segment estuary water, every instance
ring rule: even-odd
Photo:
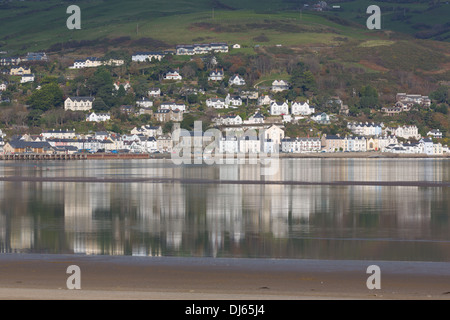
[[[0,253],[92,254],[103,255],[256,258],[421,261],[450,262],[450,159],[280,159],[279,171],[274,176],[260,176],[260,165],[248,164],[206,165],[175,165],[169,160],[104,160],[27,162],[23,161],[0,161]]]

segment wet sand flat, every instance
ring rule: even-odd
[[[111,300],[119,299],[174,300],[276,300],[355,299],[415,299],[450,300],[450,263],[370,261],[247,259],[108,256],[17,254],[0,254],[0,299],[25,299],[40,300],[63,299]],[[81,271],[81,290],[67,290],[66,280],[71,276],[66,272],[69,265],[78,265]],[[366,283],[371,274],[366,273],[369,265],[378,265],[381,271],[381,289],[368,290]]]

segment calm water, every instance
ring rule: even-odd
[[[82,254],[260,258],[331,259],[431,261],[450,261],[450,187],[321,185],[219,184],[132,182],[122,183],[0,181],[0,252],[41,253],[75,253]],[[219,180],[258,180],[323,182],[334,181],[415,181],[450,182],[450,160],[334,159],[282,159],[280,171],[276,176],[261,178],[258,165],[176,166],[167,160],[41,162],[0,162],[0,177],[26,176],[31,177],[64,177],[131,178],[135,177],[196,178]]]

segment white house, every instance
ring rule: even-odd
[[[164,80],[182,80],[182,76],[180,75],[178,70],[174,70],[167,72],[164,76]]]
[[[130,133],[133,135],[141,134],[148,137],[153,136],[155,137],[163,134],[161,126],[148,126],[144,125],[139,128],[136,127],[132,129]]]
[[[226,96],[226,101],[228,101],[228,105],[235,106],[241,106],[243,104],[242,100],[240,96],[231,96],[229,93],[227,97]]]
[[[282,80],[274,80],[272,83],[272,91],[275,92],[283,92],[281,91],[289,90],[289,85],[286,81]]]
[[[178,109],[179,111],[184,112],[186,111],[186,105],[181,103],[169,102],[164,102],[160,104],[160,109],[168,109],[173,110],[173,111]]]
[[[207,107],[212,107],[218,109],[228,108],[230,106],[226,103],[225,99],[215,97],[217,98],[210,98],[206,100],[206,103]]]
[[[300,153],[319,152],[321,149],[321,140],[318,138],[300,138],[286,138],[282,139],[281,144],[281,151],[285,153]]]
[[[418,133],[418,129],[417,126],[411,125],[406,125],[401,127],[393,128],[387,128],[386,127],[385,132],[389,132],[400,138],[409,139],[415,139],[419,140],[422,136]]]
[[[65,110],[80,111],[88,111],[92,109],[92,105],[95,98],[93,97],[69,97],[64,101],[64,106]]]
[[[142,147],[142,151],[145,152],[150,153],[154,153],[158,151],[158,147],[156,138],[152,136],[151,137],[147,137],[141,138],[141,139],[140,143]]]
[[[25,74],[23,75],[22,75],[20,83],[23,83],[34,82],[35,78],[34,74]]]
[[[76,138],[77,134],[76,136],[75,130],[67,130],[69,129],[63,130],[56,130],[55,129],[51,130],[43,131],[41,134],[42,137],[47,140],[48,139],[71,139]]]
[[[279,127],[275,125],[273,125],[267,129],[266,128],[263,132],[264,139],[273,141],[274,143],[279,145],[280,144],[282,139],[284,139],[285,135],[284,130]]]
[[[244,86],[246,83],[244,79],[244,78],[237,74],[235,75],[233,75],[229,80],[229,86],[234,86],[232,85],[240,86]]]
[[[289,105],[287,101],[283,102],[273,102],[270,106],[270,114],[274,116],[283,115],[289,114]]]
[[[229,48],[227,43],[212,43],[208,44],[202,44],[184,45],[184,44],[176,46],[176,54],[179,55],[189,55],[202,54],[206,54],[214,52],[224,52],[224,53],[228,52]]]
[[[93,67],[98,67],[102,65],[103,64],[101,60],[99,58],[95,57],[89,57],[85,59],[78,59],[74,61],[74,65],[71,67],[69,68],[74,69],[79,69]]]
[[[351,122],[347,124],[347,128],[351,130],[355,135],[370,136],[374,136],[381,135],[384,125],[383,123],[373,123],[364,122],[366,123],[358,122]]]
[[[277,153],[279,152],[279,144],[278,144],[274,141],[270,139],[263,139],[261,142],[261,147],[264,153],[268,154]]]
[[[251,116],[250,116],[248,120],[244,120],[243,124],[263,124],[264,122],[264,116],[260,113],[258,112]]]
[[[157,97],[161,96],[161,89],[159,88],[150,88],[148,92],[148,95],[152,97]]]
[[[228,135],[219,139],[219,153],[226,154],[237,154],[239,150],[239,145],[238,138],[235,136],[228,136]]]
[[[110,120],[111,118],[110,114],[106,113],[97,113],[93,112],[86,117],[86,121],[91,122],[104,122]]]
[[[315,108],[309,105],[309,99],[308,101],[304,103],[298,102],[293,102],[291,105],[291,114],[294,115],[303,115],[308,116],[315,113]]]
[[[238,115],[228,115],[230,116],[226,116],[222,121],[223,124],[226,125],[241,125],[243,122],[242,118]]]
[[[267,95],[261,95],[258,99],[257,101],[257,105],[260,106],[269,105],[276,101],[274,100],[269,96]]]
[[[7,88],[7,84],[3,82],[3,83],[0,84],[0,91],[5,91]]]
[[[421,145],[422,143],[423,149],[423,153],[427,154],[428,155],[433,155],[435,151],[434,148],[434,144],[432,140],[428,138],[424,138],[419,141]]]
[[[397,102],[401,102],[405,104],[410,104],[412,105],[417,104],[422,106],[429,107],[431,104],[431,99],[427,96],[423,96],[419,94],[415,94],[397,93],[396,97],[397,101]]]
[[[240,153],[251,154],[256,154],[260,152],[261,148],[261,144],[257,136],[249,135],[245,135],[239,138],[239,151]]]
[[[222,68],[221,70],[215,69],[217,70],[212,70],[209,74],[208,80],[211,81],[222,81],[224,78],[224,72]]]
[[[146,97],[143,97],[136,101],[136,105],[139,107],[144,108],[149,108],[153,106],[153,101],[152,101]]]
[[[347,137],[347,136],[342,140],[343,146],[343,151],[356,152],[363,152],[367,151],[367,145],[366,138],[363,136],[351,136]]]
[[[104,65],[111,66],[119,66],[124,65],[125,61],[124,60],[114,59],[110,59],[106,61],[102,61],[103,66]]]
[[[326,124],[330,123],[330,117],[324,112],[316,114],[312,116],[311,115],[311,120],[315,121],[315,122],[323,124]]]
[[[85,68],[85,60],[81,59],[77,59],[76,61],[75,59],[73,66],[70,67],[70,69],[80,69]]]
[[[156,60],[160,61],[164,58],[165,54],[161,52],[136,52],[136,53],[132,55],[132,61],[135,62],[151,62]]]
[[[442,132],[438,129],[434,129],[430,131],[427,134],[427,136],[435,138],[441,138],[443,137]]]
[[[235,44],[231,47],[234,49],[240,49],[241,47],[241,45],[236,43],[237,44]]]

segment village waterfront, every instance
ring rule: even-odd
[[[0,249],[2,253],[43,254],[62,254],[212,258],[254,258],[289,259],[425,261],[450,262],[450,161],[446,159],[406,158],[402,159],[374,158],[295,159],[281,158],[278,172],[271,176],[260,176],[260,165],[242,164],[207,165],[175,165],[170,159],[55,161],[0,161]]]

